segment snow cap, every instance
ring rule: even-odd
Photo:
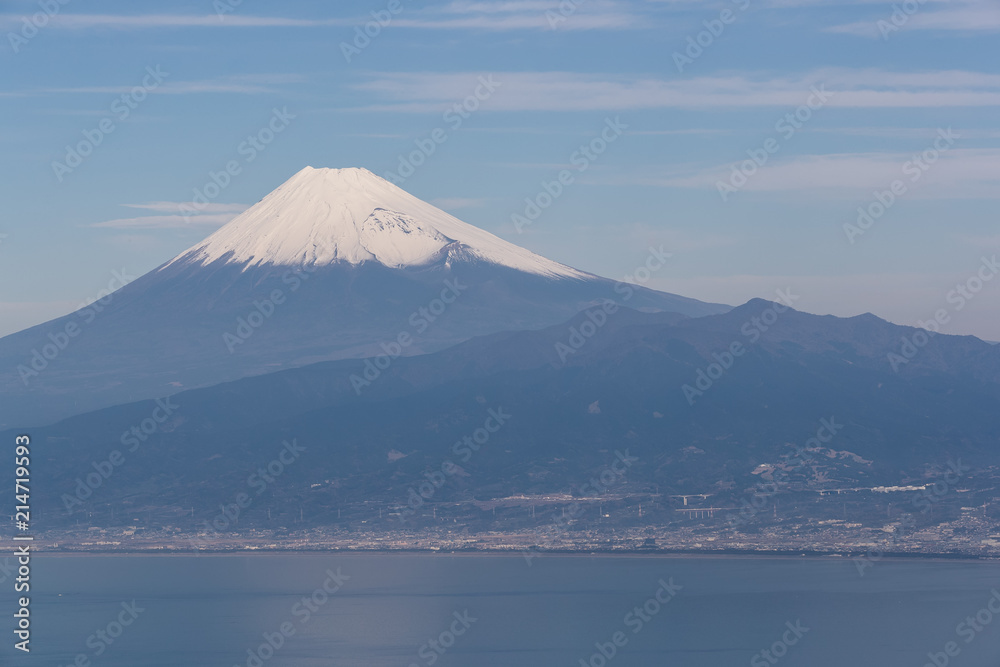
[[[375,261],[392,268],[420,266],[443,260],[461,259],[487,262],[548,277],[587,278],[587,274],[542,257],[462,221],[411,195],[395,185],[363,168],[338,169],[305,167],[255,205],[171,262],[185,261],[206,264],[220,260],[252,266],[263,264],[309,266]]]

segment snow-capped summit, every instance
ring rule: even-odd
[[[312,266],[340,263],[357,264],[374,261],[391,268],[421,266],[442,261],[447,264],[456,259],[486,262],[542,276],[561,278],[586,278],[591,276],[533,253],[462,221],[404,191],[395,185],[363,168],[330,169],[306,167],[242,214],[173,261],[209,263],[219,260],[249,267],[262,264]]]
[[[729,307],[620,283],[551,261],[459,220],[364,169],[315,169],[307,167],[199,244],[123,287],[99,304],[0,339],[0,368],[15,369],[0,376],[0,426],[39,424],[87,410],[329,360],[390,355],[414,355],[435,351],[475,337],[499,332],[541,328],[569,320],[582,310],[613,301],[636,310],[673,312],[693,317],[729,311]],[[86,331],[55,358],[39,356],[71,327]]]

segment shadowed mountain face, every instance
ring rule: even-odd
[[[104,407],[326,360],[370,356],[388,349],[405,356],[439,350],[469,338],[505,330],[536,329],[567,319],[582,309],[609,298],[641,310],[676,312],[694,316],[725,312],[729,307],[622,284],[567,267],[524,250],[450,216],[364,170],[306,169],[200,244],[86,309],[0,339],[0,427],[29,426]]]
[[[592,308],[561,325],[539,330],[494,334],[423,356],[325,362],[171,396],[168,416],[153,401],[124,405],[80,416],[33,432],[43,457],[37,473],[48,481],[37,502],[57,513],[63,506],[59,499],[112,450],[139,443],[94,496],[93,505],[180,515],[184,506],[215,507],[241,489],[254,470],[276,456],[284,440],[296,439],[308,464],[289,469],[275,492],[323,523],[337,507],[373,501],[405,505],[408,491],[448,461],[461,469],[435,499],[456,501],[576,490],[623,451],[635,459],[628,472],[628,490],[635,493],[731,493],[735,497],[760,479],[751,473],[759,466],[776,465],[804,445],[815,459],[795,482],[804,488],[890,484],[922,479],[929,469],[957,460],[981,470],[1000,464],[1000,349],[971,337],[935,336],[896,371],[887,357],[918,330],[896,326],[869,315],[846,319],[808,315],[757,299],[724,314],[698,318],[601,307]],[[506,418],[480,447],[461,446],[499,410]],[[146,421],[151,429],[139,441],[129,436]]]

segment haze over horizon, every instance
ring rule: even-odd
[[[304,167],[364,167],[381,176],[398,175],[401,188],[499,237],[571,267],[616,279],[632,274],[653,245],[674,254],[645,286],[708,301],[735,305],[788,288],[801,296],[797,309],[847,316],[868,312],[911,326],[945,308],[950,319],[943,331],[1000,341],[1000,308],[994,280],[971,298],[948,299],[1000,249],[995,220],[1000,132],[994,125],[1000,85],[994,58],[999,9],[988,1],[928,2],[900,19],[886,3],[839,0],[700,2],[673,1],[376,3],[362,7],[296,2],[180,2],[155,15],[108,1],[63,5],[33,33],[23,21],[41,10],[35,1],[6,2],[1,17],[8,79],[0,98],[11,127],[0,136],[7,159],[0,170],[9,192],[0,232],[0,279],[12,286],[0,298],[0,336],[72,311],[116,281],[115,272],[138,277],[190,247]],[[514,220],[567,168],[574,181],[519,232]],[[232,161],[239,168],[205,207],[189,206]],[[622,129],[598,155],[578,152],[616,122]],[[884,202],[887,210],[859,234],[847,231],[862,207],[877,214]],[[731,169],[754,156],[764,163],[742,180]],[[367,41],[356,29],[390,15]],[[76,167],[68,148],[94,144]],[[273,141],[247,141],[267,129]],[[932,165],[919,157],[926,150],[937,151]]]

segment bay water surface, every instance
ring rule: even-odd
[[[863,574],[850,558],[817,558],[602,556],[537,556],[528,564],[522,556],[378,554],[344,555],[36,556],[32,564],[32,653],[14,650],[12,581],[3,583],[5,631],[0,665],[139,667],[145,666],[228,667],[410,666],[517,667],[643,666],[716,667],[748,665],[887,667],[997,667],[1000,663],[1000,615],[989,611],[1000,607],[1000,564],[916,559],[875,561]]]

